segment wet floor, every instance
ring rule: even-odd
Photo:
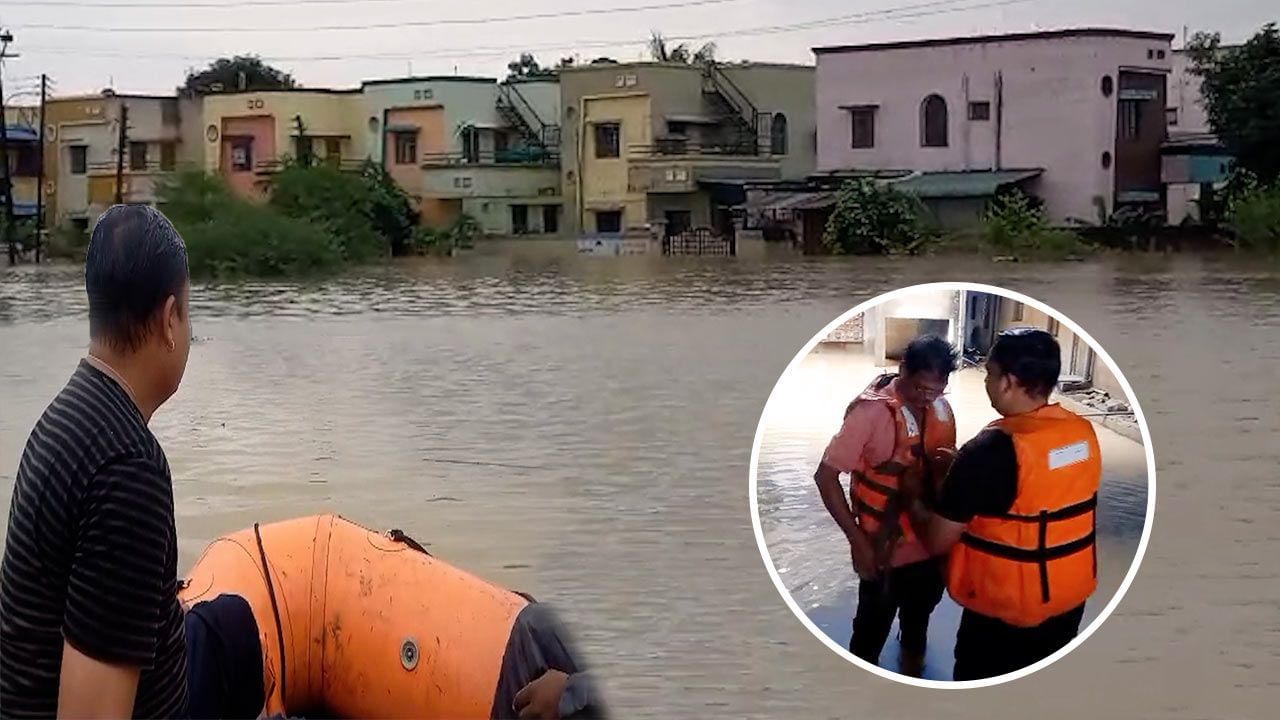
[[[782,378],[762,418],[763,429],[757,469],[758,497],[762,529],[769,553],[785,587],[807,616],[840,646],[848,647],[853,614],[856,610],[857,580],[851,568],[846,540],[825,509],[812,477],[828,442],[840,426],[847,403],[887,368],[877,368],[858,345],[848,351],[821,345]],[[1082,629],[1095,619],[1117,591],[1136,554],[1148,503],[1146,459],[1141,445],[1100,426],[1096,429],[1103,457],[1103,481],[1099,501],[1099,588],[1087,605]],[[947,393],[957,421],[957,442],[961,445],[998,416],[986,399],[982,370],[967,368],[953,375]],[[950,681],[955,638],[962,610],[946,595],[931,616],[928,648],[923,677]],[[878,664],[893,671],[900,670],[896,622]]]
[[[1280,361],[1280,273],[1257,261],[1198,257],[1115,258],[1066,265],[996,264],[978,260],[578,257],[570,243],[491,246],[459,259],[409,263],[320,284],[260,283],[195,287],[195,345],[182,390],[153,420],[173,466],[183,567],[212,537],[253,523],[332,509],[369,526],[403,528],[447,560],[557,604],[573,624],[623,717],[988,718],[1033,712],[1037,718],[1270,718],[1279,694],[1280,476],[1276,469],[1277,365]],[[960,694],[907,688],[854,668],[819,645],[782,602],[762,566],[749,515],[747,474],[757,420],[778,376],[803,344],[838,314],[884,290],[938,279],[990,282],[1041,298],[1086,327],[1125,371],[1149,418],[1160,477],[1152,541],[1137,581],[1107,624],[1064,661],[1011,685]],[[6,512],[14,471],[30,426],[67,377],[87,342],[81,272],[46,269],[0,272],[0,512]]]

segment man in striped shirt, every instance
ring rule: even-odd
[[[176,595],[177,549],[172,481],[165,453],[147,426],[154,412],[176,392],[186,367],[190,344],[188,263],[184,243],[170,222],[154,208],[139,205],[113,207],[99,219],[87,250],[86,273],[91,340],[88,353],[33,428],[17,471],[0,574],[0,715],[7,717],[109,717],[168,718],[233,712],[227,705],[209,709],[205,695],[226,689],[229,682],[209,675],[234,666],[262,667],[256,625],[243,599],[225,596],[185,615]],[[227,647],[236,648],[237,657],[227,658]]]

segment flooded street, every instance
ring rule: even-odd
[[[172,464],[183,569],[212,537],[252,524],[330,510],[374,528],[400,527],[445,560],[561,607],[622,717],[991,718],[1033,711],[1038,720],[1091,718],[1270,718],[1280,689],[1280,565],[1280,476],[1276,447],[1280,353],[1280,273],[1255,260],[1195,257],[1114,258],[1066,265],[1002,264],[950,258],[903,260],[756,258],[579,257],[572,243],[491,244],[458,259],[404,263],[318,284],[254,283],[193,288],[194,347],[182,389],[151,423]],[[748,511],[748,467],[757,421],[778,376],[803,344],[836,316],[883,290],[944,279],[1001,285],[1046,301],[1087,329],[1121,366],[1150,422],[1159,476],[1155,527],[1142,569],[1117,612],[1083,646],[1052,667],[1007,686],[961,693],[921,690],[883,680],[846,663],[817,642],[784,605],[762,565]],[[47,402],[65,382],[88,342],[83,277],[78,268],[0,271],[0,507],[7,514],[13,478],[27,433]],[[819,602],[848,608],[850,587],[826,589]],[[810,418],[830,437],[830,410],[817,407]],[[1115,551],[1135,539],[1120,530]]]
[[[827,444],[840,427],[846,405],[878,375],[894,368],[877,368],[860,348],[847,350],[821,345],[783,378],[764,416],[757,478],[762,530],[773,562],[785,586],[809,618],[838,644],[848,647],[858,585],[851,566],[847,542],[824,507],[812,477]],[[1147,471],[1142,446],[1110,430],[1095,427],[1103,456],[1103,480],[1098,517],[1099,589],[1087,604],[1082,630],[1100,613],[1120,586],[1137,550],[1147,506]],[[956,414],[957,443],[962,445],[998,416],[986,397],[982,371],[967,367],[951,377],[948,400]],[[930,618],[930,636],[924,677],[949,681],[961,608],[946,595]],[[899,658],[896,623],[879,664],[896,672]]]

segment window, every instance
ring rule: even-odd
[[[163,171],[173,171],[176,166],[176,145],[172,142],[165,142],[160,144],[160,169]]]
[[[1122,140],[1136,140],[1139,136],[1141,124],[1141,102],[1134,100],[1121,100],[1118,107],[1119,115],[1119,132]]]
[[[506,152],[509,147],[509,137],[507,133],[498,131],[494,133],[494,149],[495,153],[499,153]]]
[[[875,130],[876,108],[872,107],[861,107],[851,109],[851,147],[856,148],[873,148],[875,144]]]
[[[327,160],[338,161],[341,157],[341,142],[340,138],[324,138],[325,156]]]
[[[775,113],[772,119],[771,126],[771,153],[774,155],[786,155],[788,152],[788,122],[786,116],[781,113]]]
[[[166,101],[161,104],[161,109],[162,123],[169,126],[180,125],[180,119],[179,106],[177,101]]]
[[[1166,58],[1166,51],[1162,49],[1156,51],[1156,59],[1162,60]]]
[[[1024,318],[1024,304],[1020,302],[1014,302],[1013,306],[1012,321],[1015,322],[1022,322]]]
[[[1166,108],[1166,121],[1168,126],[1175,127],[1178,125],[1178,108]]]
[[[991,114],[991,104],[987,101],[975,101],[969,103],[968,110],[968,116],[970,121],[986,121],[990,120]]]
[[[601,123],[594,125],[595,158],[620,158],[620,123]]]
[[[688,123],[679,121],[668,121],[667,126],[668,134],[683,136],[688,134]]]
[[[1050,317],[1048,320],[1048,332],[1056,338],[1059,336],[1060,328],[1060,322],[1056,318]]]
[[[462,143],[463,160],[467,163],[478,163],[480,159],[481,144],[480,141],[480,134],[477,128],[469,126],[464,128],[461,135]]]
[[[128,166],[131,171],[141,171],[146,169],[147,163],[147,144],[144,142],[131,142],[129,145],[129,155]]]
[[[518,235],[527,234],[529,231],[529,217],[527,205],[517,204],[511,206],[512,234]]]
[[[81,145],[74,145],[69,148],[70,154],[70,170],[72,174],[81,175],[86,174],[87,170],[87,146]]]
[[[596,231],[599,233],[617,233],[621,232],[622,226],[622,211],[595,211]]]
[[[921,147],[946,147],[948,143],[948,114],[946,102],[940,95],[934,94],[925,98],[921,105]]]
[[[231,146],[231,162],[232,170],[236,172],[247,172],[252,170],[253,164],[252,139],[241,139],[233,142]]]
[[[555,234],[559,232],[559,206],[553,205],[546,205],[542,207],[543,225],[543,232],[549,234]]]
[[[395,145],[395,160],[396,164],[401,165],[414,164],[417,156],[417,138],[416,133],[397,133],[394,135]]]

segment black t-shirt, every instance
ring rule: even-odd
[[[181,717],[188,710],[183,612],[176,594],[177,552],[171,475],[165,454],[127,393],[112,379],[83,360],[65,387],[45,410],[29,437],[16,475],[0,577],[0,710],[3,717],[52,717],[56,714],[64,639],[83,653],[101,661],[142,667],[133,717]]]
[[[937,514],[950,521],[958,523],[969,523],[976,515],[996,515],[1009,512],[1016,497],[1018,486],[1018,467],[1016,453],[1012,439],[1006,432],[988,427],[958,449],[954,462],[943,483],[934,509]]]

